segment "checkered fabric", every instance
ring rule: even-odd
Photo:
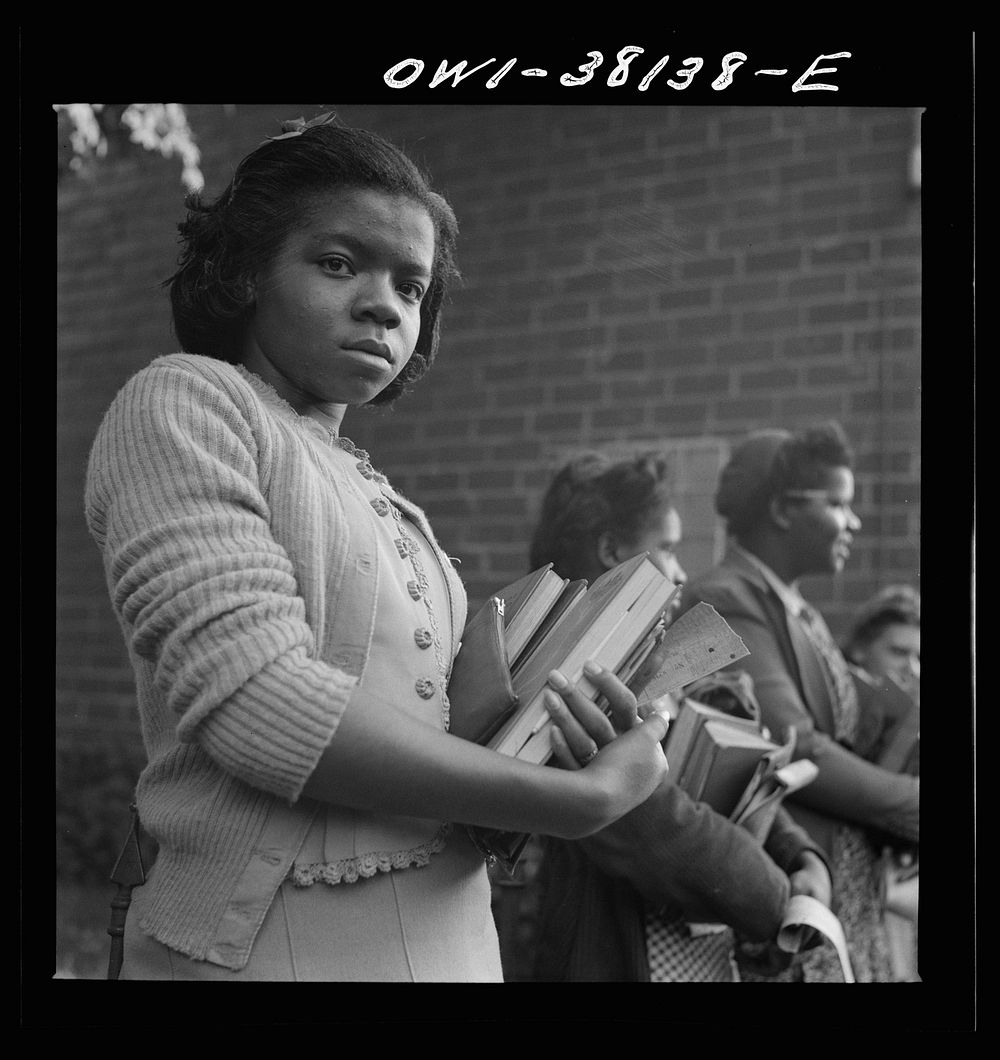
[[[646,944],[651,982],[739,982],[739,976],[732,957],[734,938],[731,929],[724,927],[718,931],[695,934],[689,924],[681,917],[667,917],[649,910],[646,916]]]

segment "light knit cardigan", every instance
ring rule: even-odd
[[[308,829],[317,803],[296,800],[336,728],[369,658],[379,571],[371,521],[381,517],[323,453],[332,444],[328,430],[295,412],[267,384],[242,368],[206,357],[175,353],[158,359],[127,381],[106,414],[90,454],[86,492],[87,523],[103,554],[109,591],[134,667],[142,734],[149,760],[136,789],[141,820],[160,845],[144,929],[184,954],[237,968],[245,965],[257,930]],[[452,660],[466,616],[465,592],[420,510],[385,486],[381,489],[421,529],[438,556],[448,586],[452,642],[443,648]]]

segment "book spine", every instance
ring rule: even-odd
[[[649,638],[676,589],[671,583],[660,584],[654,583],[646,589],[611,632],[594,659],[601,666],[616,673],[626,661],[635,663],[636,669],[645,656],[641,656],[636,664],[633,657],[644,640]],[[551,737],[552,723],[546,712],[533,729],[527,740],[516,753],[518,758],[537,764],[545,763],[552,754]],[[589,698],[597,700],[599,694],[592,682],[583,675],[582,668],[574,683],[580,692]],[[622,626],[630,625],[629,636],[625,639],[615,637]],[[653,646],[651,640],[646,651]]]
[[[517,713],[489,746],[498,751],[520,757],[520,750],[531,737],[544,725],[549,716],[544,703],[545,686],[543,685],[525,706],[523,710]],[[600,629],[594,625],[589,632],[593,635],[580,641],[577,649],[559,667],[570,682],[580,687],[583,679],[583,663],[592,658],[599,662],[601,650],[626,616],[627,612],[622,614],[611,628]]]
[[[550,718],[546,717],[537,729],[527,740],[517,752],[517,758],[536,764],[544,764],[552,756],[551,732],[553,724]],[[596,695],[597,691],[593,684],[584,676],[575,682],[577,688],[586,696],[593,699]]]
[[[697,716],[688,703],[684,702],[681,708],[678,719],[673,726],[665,746],[665,754],[670,772],[674,780],[678,780],[688,754],[690,753],[692,736],[697,723]]]
[[[573,684],[580,680],[584,663],[590,658],[606,666],[599,654],[625,622],[627,630],[637,620],[632,610],[640,600],[647,601],[651,579],[672,592],[675,588],[643,554],[602,575],[584,595],[594,614],[590,627],[580,631],[572,621],[535,650],[530,664],[516,676],[515,685],[523,704],[488,744],[494,750],[517,756],[524,745],[549,720],[543,697],[548,674],[553,669],[559,669]],[[618,656],[611,665],[615,668],[622,660]]]

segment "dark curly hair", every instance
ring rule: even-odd
[[[368,404],[388,404],[412,387],[431,367],[438,347],[441,309],[449,284],[459,278],[454,256],[458,224],[449,202],[431,189],[428,177],[402,151],[375,133],[345,126],[330,114],[308,121],[284,122],[284,134],[268,139],[241,160],[228,187],[210,204],[195,193],[186,198],[187,217],[178,227],[183,248],[177,270],[164,284],[169,286],[175,332],[184,351],[237,363],[245,325],[253,307],[253,277],[268,263],[319,196],[335,188],[369,188],[408,197],[426,209],[436,231],[432,280],[420,306],[421,327],[413,354],[400,375]]]
[[[715,499],[716,510],[727,522],[728,531],[738,538],[758,526],[765,517],[771,500],[789,490],[823,488],[830,467],[853,467],[853,457],[846,436],[838,423],[830,421],[799,433],[771,430],[756,432],[737,447],[722,473]]]
[[[609,531],[619,540],[630,544],[638,539],[654,517],[669,507],[671,495],[670,472],[667,457],[662,452],[650,451],[617,462],[597,451],[584,453],[569,462],[555,475],[542,501],[539,519],[531,541],[529,561],[531,570],[550,562],[558,575],[569,579],[590,578],[602,569],[597,550],[600,537]]]

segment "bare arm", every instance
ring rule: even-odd
[[[532,765],[489,750],[416,721],[393,706],[360,690],[353,696],[335,734],[303,788],[305,797],[379,811],[432,817],[511,830],[536,832],[574,839],[599,830],[648,798],[665,773],[665,760],[659,745],[666,732],[664,720],[656,715],[606,746],[585,769],[570,771]]]

